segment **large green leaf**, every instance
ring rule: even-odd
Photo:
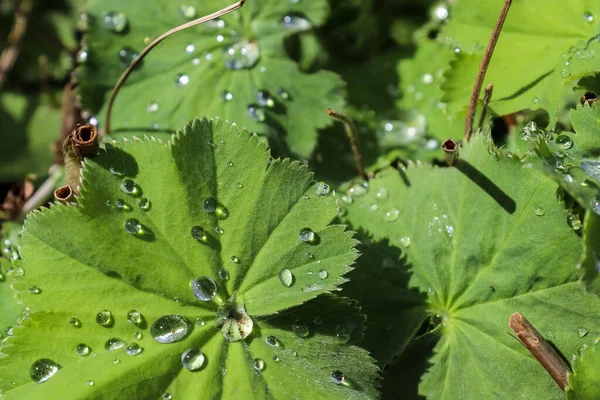
[[[326,71],[309,74],[302,73],[285,52],[284,39],[291,34],[306,31],[323,22],[328,8],[326,0],[293,2],[273,0],[250,1],[240,10],[217,21],[186,30],[167,39],[144,60],[141,68],[133,73],[117,99],[113,115],[113,129],[118,130],[157,130],[169,132],[197,115],[216,115],[244,126],[251,131],[270,137],[270,144],[285,153],[290,152],[306,158],[316,145],[317,129],[334,123],[326,113],[328,107],[338,109],[343,106],[343,83],[337,75]],[[231,0],[189,1],[184,5],[166,0],[146,1],[143,7],[134,2],[92,0],[87,8],[89,28],[86,38],[88,60],[78,71],[83,106],[97,110],[102,99],[98,94],[114,85],[135,52],[141,51],[146,43],[168,30],[187,21],[181,14],[197,17],[214,12],[230,4]],[[122,13],[124,23],[107,30],[106,12]]]
[[[600,33],[600,3],[590,0],[577,0],[569,2],[568,7],[563,1],[523,0],[513,2],[483,84],[495,83],[491,106],[498,114],[503,115],[526,109],[546,108],[550,116],[550,125],[554,124],[566,84],[596,72],[598,63],[595,55],[600,51],[600,42],[594,38]],[[449,110],[465,109],[467,105],[484,50],[503,4],[504,0],[494,0],[483,2],[475,0],[461,0],[451,9],[449,22],[440,36],[460,50],[460,54],[447,75],[447,80],[443,87],[445,93],[444,100],[449,103]]]
[[[388,168],[370,181],[368,193],[357,191],[346,206],[348,219],[354,227],[366,229],[377,239],[388,237],[391,244],[404,250],[412,267],[411,284],[428,294],[428,312],[436,317],[441,338],[436,347],[429,372],[423,377],[419,392],[429,397],[446,399],[468,398],[562,398],[563,394],[547,373],[519,342],[507,335],[507,321],[512,312],[520,312],[567,357],[576,353],[581,345],[590,341],[591,337],[578,335],[580,327],[591,332],[600,331],[600,299],[596,295],[586,294],[578,281],[580,273],[576,268],[582,253],[582,241],[566,221],[567,214],[555,197],[556,183],[515,157],[510,158],[495,148],[488,149],[487,139],[477,135],[460,152],[460,161],[452,168],[410,167],[404,172]]]
[[[597,293],[600,293],[600,215],[593,212],[589,211],[586,217],[583,229],[583,233],[585,245],[585,250],[584,259],[582,262],[582,267],[584,274],[584,279],[588,285],[588,289]]]
[[[17,223],[9,222],[4,221],[1,226],[2,232],[0,236],[1,253],[0,254],[0,338],[4,337],[10,332],[10,328],[16,325],[19,317],[23,311],[23,307],[22,302],[16,300],[16,293],[10,286],[13,282],[12,277],[20,273],[11,263],[12,260],[16,260],[20,258],[19,247],[22,243],[21,230],[21,225]]]
[[[332,298],[319,298],[297,309],[293,307],[337,288],[356,257],[355,240],[339,225],[328,225],[337,212],[336,201],[322,184],[313,185],[312,176],[299,162],[272,160],[254,135],[219,120],[195,120],[166,145],[154,139],[115,142],[84,166],[81,193],[76,206],[57,205],[28,216],[21,265],[26,275],[14,284],[30,314],[3,348],[0,384],[9,398],[63,397],[67,390],[70,398],[157,398],[164,392],[176,398],[235,398],[251,395],[262,398],[376,398],[377,369],[366,352],[346,343],[361,327],[353,306]],[[151,328],[164,315],[178,315],[185,319],[187,338],[170,344],[159,343]],[[39,359],[51,359],[63,368],[41,386],[33,382],[28,369]],[[205,356],[205,366],[195,374],[182,366],[182,352],[189,348],[199,348]],[[138,356],[128,355],[124,347],[113,351],[104,350],[109,338],[118,338],[133,346],[127,351],[135,353],[135,342],[144,349]],[[206,280],[199,293],[192,292],[192,281],[205,275],[217,282],[216,295]],[[103,309],[111,312],[113,324],[101,327],[96,318]],[[136,324],[126,321],[131,310],[138,310],[145,320]],[[80,342],[90,347],[93,355],[82,357],[75,352]],[[345,381],[338,385],[331,377],[338,370],[345,374]],[[263,372],[255,369],[256,358],[265,361]],[[82,325],[78,328],[70,326],[70,317],[76,317]],[[40,293],[29,293],[30,286],[36,286]],[[225,318],[221,333],[216,325]]]
[[[588,400],[596,398],[600,392],[600,374],[598,370],[598,365],[600,365],[600,345],[597,344],[600,342],[600,336],[595,340],[595,344],[591,347],[582,349],[580,356],[576,358],[573,364],[574,372],[569,375],[569,385],[567,398],[570,400]]]

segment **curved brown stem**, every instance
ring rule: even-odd
[[[106,133],[109,134],[111,132],[110,123],[112,109],[116,97],[120,89],[124,84],[126,80],[132,72],[149,52],[161,42],[168,37],[178,32],[230,13],[242,7],[247,0],[241,0],[229,6],[209,15],[197,19],[181,25],[168,31],[161,35],[147,46],[132,62],[121,76],[114,88],[109,99],[106,116]]]
[[[15,14],[15,20],[7,41],[7,46],[0,55],[0,88],[1,88],[6,79],[7,75],[14,65],[19,54],[20,50],[20,43],[27,29],[29,15],[33,6],[33,0],[24,0]]]
[[[344,123],[347,136],[350,142],[356,163],[359,176],[364,180],[368,180],[368,177],[365,171],[363,163],[362,154],[360,151],[359,141],[358,136],[358,132],[354,123],[351,118],[344,114],[333,110],[328,108],[328,114],[334,118],[339,120]]]

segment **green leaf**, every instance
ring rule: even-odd
[[[567,392],[567,398],[570,400],[584,400],[596,398],[600,391],[600,375],[598,372],[598,366],[600,363],[600,347],[598,344],[600,341],[600,337],[595,340],[595,344],[582,351],[580,356],[576,358],[573,364],[574,373],[569,373],[568,381],[569,385]]]
[[[585,248],[584,258],[581,265],[584,272],[584,279],[587,283],[588,290],[595,292],[600,294],[600,216],[594,212],[588,211],[583,228],[583,233]]]
[[[578,326],[592,332],[600,331],[600,299],[596,295],[586,294],[578,280],[580,274],[576,267],[581,255],[582,241],[566,222],[566,213],[555,197],[556,183],[515,157],[509,158],[502,151],[488,147],[487,139],[478,135],[460,150],[460,159],[453,168],[409,167],[405,172],[387,169],[370,181],[368,193],[353,197],[351,204],[347,204],[347,218],[355,228],[366,229],[376,240],[388,236],[391,244],[404,250],[412,267],[411,285],[427,293],[430,313],[438,324],[441,337],[431,361],[432,365],[420,384],[420,393],[432,398],[457,399],[467,393],[473,398],[562,398],[562,392],[545,371],[520,343],[506,334],[508,318],[514,312],[520,312],[568,358],[591,338],[578,336]]]
[[[141,67],[132,74],[116,100],[112,121],[114,130],[170,131],[197,115],[216,115],[244,126],[251,131],[268,137],[271,145],[278,148],[285,154],[293,153],[301,157],[309,156],[316,144],[317,130],[334,123],[326,112],[327,108],[342,109],[344,86],[342,80],[332,72],[322,71],[311,74],[302,73],[285,52],[284,39],[291,34],[306,31],[323,22],[328,10],[327,2],[323,0],[292,3],[272,0],[250,1],[240,10],[220,20],[187,30],[170,37],[145,58]],[[86,37],[88,59],[79,72],[80,92],[84,106],[97,111],[103,99],[97,94],[113,87],[134,53],[141,51],[147,41],[187,21],[180,10],[181,4],[165,0],[151,0],[144,5],[116,0],[104,1],[90,1],[87,12],[91,21]],[[189,15],[197,17],[214,12],[230,4],[231,0],[187,1]],[[107,12],[123,13],[127,24],[117,27],[118,32],[105,28],[103,19]],[[288,16],[301,19],[286,28],[283,20]],[[125,64],[120,57],[122,49],[126,59]],[[235,56],[227,55],[233,47]],[[247,58],[239,55],[247,50]],[[101,110],[101,125],[105,110]],[[249,112],[251,105],[256,111]]]
[[[2,144],[0,148],[0,181],[14,181],[22,179],[29,173],[33,173],[41,175],[46,175],[54,160],[54,154],[50,146],[60,137],[61,117],[60,108],[52,105],[48,98],[43,96],[28,96],[13,92],[5,92],[0,95],[0,120]]]
[[[234,398],[251,394],[267,398],[376,398],[377,369],[365,351],[346,344],[362,321],[352,317],[356,310],[340,300],[321,298],[297,308],[291,308],[337,288],[356,257],[355,240],[339,225],[328,225],[337,212],[336,199],[314,184],[305,166],[288,160],[269,161],[269,155],[257,138],[221,120],[196,120],[174,136],[168,146],[154,139],[115,142],[84,165],[81,192],[77,206],[56,205],[28,216],[22,258],[25,276],[14,284],[31,315],[1,350],[8,356],[1,365],[0,388],[17,387],[5,394],[8,399],[29,396],[57,397],[67,389],[73,398],[157,398],[163,393],[171,393],[174,398]],[[157,342],[149,328],[164,315],[181,315],[189,332],[183,340],[167,344]],[[30,366],[38,359],[51,359],[63,368],[41,386],[29,377]],[[182,351],[198,347],[205,356],[205,366],[197,374],[182,368]],[[141,345],[143,352],[136,356],[127,355],[124,347],[110,352],[103,348],[110,337]],[[195,295],[190,286],[195,278],[207,276],[217,282],[216,294],[209,288]],[[96,322],[101,310],[111,311],[115,326],[103,327]],[[126,320],[132,309],[141,312],[144,321],[136,325]],[[87,345],[96,356],[82,357],[75,352],[79,343]],[[345,373],[345,384],[336,384],[330,376],[336,369]],[[254,369],[255,357],[267,364],[263,372]],[[70,317],[79,318],[81,328],[70,327]],[[38,295],[26,291],[32,284],[42,289]],[[306,243],[308,233],[298,235],[308,227],[315,237]],[[321,325],[314,323],[315,316],[321,318]]]
[[[22,303],[16,300],[16,293],[10,286],[13,282],[11,278],[14,274],[15,270],[10,260],[15,260],[19,258],[19,247],[22,243],[21,233],[21,225],[16,223],[4,221],[1,226],[2,234],[0,237],[0,242],[2,246],[0,257],[0,338],[3,338],[9,331],[9,329],[16,325],[18,319],[23,311],[23,307]]]
[[[545,108],[550,117],[550,127],[554,125],[566,85],[586,76],[594,74],[597,69],[597,61],[594,56],[600,49],[600,42],[594,39],[600,32],[600,4],[589,0],[577,0],[569,3],[569,8],[558,2],[547,2],[543,0],[523,0],[512,4],[483,84],[495,84],[491,107],[499,115],[510,114],[525,109]],[[503,4],[502,0],[487,1],[483,3],[475,0],[468,0],[457,3],[450,11],[450,19],[441,35],[461,51],[448,74],[444,87],[444,101],[448,102],[450,112],[466,108],[484,51]]]

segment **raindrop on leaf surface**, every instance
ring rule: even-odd
[[[103,310],[98,313],[96,317],[96,321],[100,326],[108,328],[113,326],[114,324],[114,318],[112,314],[109,310]]]
[[[186,337],[189,329],[189,322],[185,317],[177,315],[166,315],[157,319],[152,326],[150,330],[150,333],[153,339],[160,343],[167,344],[182,340]]]
[[[263,371],[265,368],[265,363],[262,359],[258,358],[255,358],[254,361],[254,368],[258,371]]]
[[[583,327],[579,327],[577,328],[577,332],[580,338],[585,337],[589,332],[589,330]]]
[[[330,192],[330,186],[327,184],[323,182],[320,182],[316,184],[314,188],[314,193],[318,196],[324,196],[329,194]]]
[[[293,286],[292,285],[294,281],[294,276],[292,272],[288,269],[285,269],[279,272],[279,279],[282,284],[287,287]]]
[[[128,24],[128,20],[125,14],[112,11],[108,11],[103,14],[103,20],[102,18],[103,27],[106,29],[116,33],[120,33],[124,32]]]
[[[218,202],[215,198],[209,197],[204,200],[203,204],[203,208],[206,212],[211,213],[215,212],[218,206]]]
[[[309,336],[310,332],[308,328],[306,325],[295,322],[292,326],[292,330],[295,335],[301,338],[305,338]]]
[[[143,348],[138,344],[136,343],[132,343],[126,347],[126,353],[131,356],[135,356],[140,354],[143,352]]]
[[[200,369],[204,364],[205,360],[205,356],[199,349],[195,348],[191,348],[184,351],[181,358],[183,366],[187,369],[191,371],[196,371]]]
[[[278,339],[271,335],[265,338],[265,340],[267,344],[273,347],[277,347],[280,346],[280,343]]]
[[[193,226],[191,229],[191,234],[192,238],[200,242],[205,243],[206,243],[207,239],[207,236],[205,231],[202,227],[198,226]]]
[[[126,232],[132,235],[139,235],[143,234],[143,228],[141,224],[138,219],[132,218],[131,218],[126,220],[124,225],[125,229]]]
[[[118,338],[111,338],[106,341],[105,346],[105,350],[110,351],[116,350],[125,346],[126,344],[124,341]]]
[[[69,325],[72,327],[76,328],[80,328],[82,325],[80,321],[80,320],[75,317],[71,317],[69,320]]]
[[[32,364],[30,368],[30,376],[33,381],[37,383],[41,383],[45,382],[57,373],[62,367],[57,363],[50,359],[42,358],[44,359],[39,359]]]
[[[573,146],[573,142],[571,138],[567,135],[564,134],[560,135],[556,138],[555,142],[558,146],[564,150],[568,150],[569,149]]]
[[[217,292],[217,285],[214,280],[206,276],[195,278],[191,283],[192,291],[197,298],[202,301],[209,301],[213,299]]]
[[[319,279],[323,279],[322,280],[327,278],[328,276],[328,272],[324,270],[320,270],[322,271],[319,271],[317,275],[318,275]]]
[[[76,353],[81,356],[86,356],[90,354],[91,352],[91,348],[85,344],[83,343],[81,343],[77,345],[76,349]]]
[[[309,228],[304,228],[300,230],[299,237],[301,241],[308,243],[315,243],[316,241],[316,235],[314,231],[313,231]]]
[[[144,324],[145,320],[142,314],[136,310],[132,310],[128,312],[127,319],[130,323],[132,323],[137,326],[145,325]]]
[[[344,382],[345,380],[345,376],[343,372],[339,370],[334,370],[331,374],[331,379],[334,383],[339,384],[345,383]]]

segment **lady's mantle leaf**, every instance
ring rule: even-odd
[[[526,109],[544,108],[549,112],[551,125],[554,126],[565,85],[585,76],[594,74],[597,69],[598,61],[595,55],[599,54],[600,44],[596,35],[600,34],[600,3],[589,0],[576,0],[569,2],[568,8],[561,1],[523,0],[513,2],[483,84],[495,84],[491,106],[497,114],[504,115]],[[460,55],[447,75],[444,100],[449,102],[449,109],[466,108],[484,50],[503,4],[503,0],[482,1],[472,0],[461,0],[451,9],[449,22],[440,36],[446,37],[460,51]]]
[[[585,252],[584,259],[582,262],[582,267],[584,274],[584,279],[588,285],[587,289],[600,294],[600,215],[590,211],[588,211],[583,228],[583,233],[585,245]]]
[[[575,359],[573,365],[574,372],[569,375],[569,386],[566,397],[570,400],[587,400],[596,398],[600,392],[600,374],[598,368],[600,364],[600,345],[597,344],[600,342],[600,336],[595,339],[595,344],[587,348],[583,348],[580,356]]]
[[[507,321],[512,312],[520,312],[568,358],[600,331],[600,299],[595,295],[585,293],[578,282],[579,272],[576,268],[582,249],[581,240],[566,222],[566,213],[555,197],[556,183],[515,158],[511,159],[495,149],[496,157],[488,154],[488,146],[484,137],[476,136],[460,152],[461,160],[452,168],[413,167],[404,172],[388,169],[369,182],[369,193],[355,198],[348,206],[347,218],[355,227],[367,229],[377,239],[389,237],[391,243],[405,251],[412,266],[411,284],[428,294],[430,312],[439,322],[440,341],[436,347],[430,370],[423,378],[420,388],[422,394],[432,398],[456,399],[467,393],[473,398],[513,398],[520,396],[531,398],[561,398],[561,391],[534,358],[508,333]]]
[[[250,1],[240,10],[223,18],[179,33],[169,38],[144,59],[143,64],[131,77],[117,99],[113,116],[113,128],[127,130],[168,131],[199,115],[216,115],[247,127],[251,131],[269,137],[271,145],[303,157],[310,155],[316,143],[317,129],[334,123],[325,113],[326,107],[339,108],[343,106],[343,81],[336,75],[325,70],[310,75],[300,72],[297,65],[286,55],[283,44],[285,37],[296,32],[308,31],[323,21],[327,13],[327,1],[321,0],[295,2],[272,0]],[[183,4],[165,0],[146,1],[143,8],[138,3],[116,0],[93,0],[87,9],[90,30],[86,34],[87,60],[79,72],[83,106],[98,110],[98,90],[107,90],[113,86],[126,66],[149,42],[164,32],[193,18],[212,13],[231,4],[231,0],[190,1]]]
[[[253,394],[261,398],[373,398],[377,370],[367,353],[346,343],[360,322],[353,317],[354,309],[335,299],[321,298],[280,315],[272,315],[337,288],[356,257],[355,242],[342,226],[328,225],[337,212],[336,202],[323,185],[313,185],[312,176],[301,163],[277,160],[269,163],[269,155],[256,138],[220,120],[196,120],[167,145],[151,139],[108,145],[97,158],[86,162],[77,206],[55,206],[28,217],[21,264],[26,275],[14,285],[31,314],[1,350],[8,355],[2,366],[0,383],[10,398],[39,395],[48,398],[67,392],[73,398],[157,398],[164,392],[176,398],[237,398]],[[40,358],[54,361],[56,374],[39,386],[30,379],[30,369]],[[182,364],[182,354],[189,348],[197,348],[204,356],[199,372],[187,371]],[[163,316],[172,316],[162,339],[155,326]],[[175,339],[179,328],[184,339],[166,344],[166,338]],[[42,292],[34,295],[26,289],[35,284]],[[111,352],[106,346],[118,347],[122,341],[128,344]],[[79,344],[83,352],[91,355],[77,355]]]

